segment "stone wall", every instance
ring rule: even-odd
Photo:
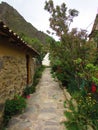
[[[14,95],[18,94],[22,95],[24,89],[27,85],[27,62],[26,55],[28,54],[30,58],[30,62],[29,66],[30,70],[30,74],[29,79],[30,77],[30,82],[32,85],[32,81],[34,73],[34,60],[32,58],[32,54],[30,54],[25,50],[22,48],[13,45],[16,43],[14,43],[10,44],[8,40],[6,39],[3,40],[0,36],[0,122],[1,124],[2,116],[3,114],[5,101],[8,99],[12,99],[14,96]]]
[[[4,104],[6,100],[7,99],[11,99],[15,96],[14,95],[18,94],[22,94],[23,92],[24,87],[25,89],[26,84],[27,74],[26,65],[26,61],[25,57],[23,58],[11,56],[4,56],[0,57],[0,116],[2,117],[3,112],[4,108]]]
[[[24,88],[26,85],[27,72],[26,67],[26,62],[25,58],[16,57],[12,56],[2,56],[4,57],[0,57],[0,102],[4,102],[7,98],[8,99],[14,98],[12,97],[16,94],[22,94],[22,92]]]

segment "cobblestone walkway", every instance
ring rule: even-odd
[[[36,93],[32,94],[30,98],[27,102],[28,105],[24,113],[20,115],[13,117],[9,124],[8,128],[5,130],[65,130],[63,124],[61,122],[64,118],[64,110],[63,103],[65,99],[63,92],[60,88],[58,82],[54,81],[54,80],[51,76],[50,72],[50,68],[46,68],[43,73],[42,77],[39,84],[38,84]]]

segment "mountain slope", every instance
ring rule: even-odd
[[[18,34],[20,35],[23,34],[30,38],[36,38],[40,41],[45,44],[46,42],[46,40],[49,36],[46,34],[40,31],[39,31],[33,26],[29,23],[18,13],[16,9],[15,9],[11,6],[4,2],[3,1],[0,5],[0,20],[1,20],[10,28]]]

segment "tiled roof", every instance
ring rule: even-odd
[[[97,14],[93,25],[91,33],[90,32],[89,37],[94,37],[95,33],[98,32],[98,14]]]
[[[21,48],[21,46],[25,48],[29,51],[33,53],[33,54],[37,56],[40,55],[38,52],[27,43],[24,41],[23,40],[21,37],[11,30],[10,31],[9,27],[8,27],[3,23],[5,22],[0,21],[0,35],[3,35],[9,38],[12,38],[14,42],[16,42],[18,47],[19,45]]]

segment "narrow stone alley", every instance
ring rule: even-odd
[[[64,118],[64,108],[63,104],[65,99],[62,89],[59,87],[59,83],[55,81],[54,80],[51,75],[50,72],[50,68],[46,68],[43,73],[42,77],[37,87],[37,89],[35,93],[31,95],[30,99],[27,99],[27,107],[24,113],[20,115],[18,115],[12,118],[9,124],[7,129],[5,130],[66,130],[64,129],[64,125],[65,124],[61,123]]]

